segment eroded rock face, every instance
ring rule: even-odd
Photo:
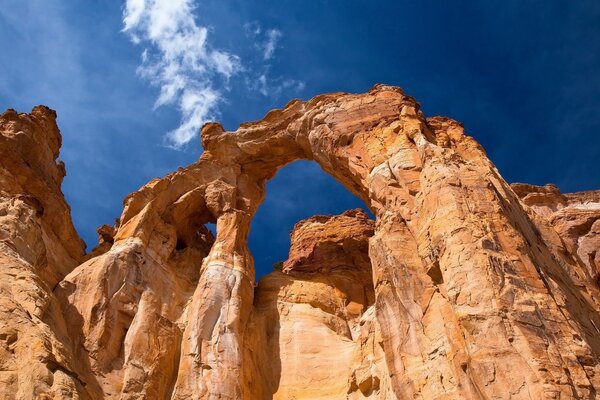
[[[304,102],[295,100],[232,133],[213,123],[202,128],[203,154],[198,162],[148,184],[125,199],[123,212],[114,227],[100,228],[101,244],[85,259],[60,192],[60,165],[55,164],[59,139],[35,143],[46,165],[31,164],[32,175],[50,179],[41,189],[23,184],[21,172],[1,175],[7,186],[20,188],[2,195],[12,201],[6,208],[14,215],[19,210],[18,195],[34,195],[43,207],[59,207],[45,221],[28,202],[26,216],[1,225],[7,231],[23,225],[22,233],[3,235],[2,257],[13,257],[6,263],[29,273],[42,289],[29,301],[37,306],[38,298],[53,300],[31,317],[14,317],[6,310],[3,324],[13,326],[30,322],[46,330],[37,336],[58,343],[25,355],[42,369],[22,370],[35,383],[24,385],[10,362],[2,364],[2,377],[11,384],[5,393],[25,386],[28,398],[35,386],[55,397],[59,388],[84,398],[247,399],[371,398],[390,399],[594,399],[600,386],[600,324],[596,225],[582,209],[595,213],[595,194],[562,195],[551,188],[530,189],[507,185],[475,140],[464,134],[461,124],[444,117],[425,118],[416,101],[395,87],[379,85],[366,94],[329,93]],[[251,219],[264,196],[266,182],[284,165],[298,159],[313,160],[365,202],[377,219],[374,224],[357,210],[337,217],[314,217],[298,224],[292,235],[292,249],[281,270],[264,277],[255,288],[254,264],[246,242]],[[40,226],[55,234],[43,247],[51,255],[45,260],[34,236]],[[10,138],[23,129],[3,122],[3,137]],[[0,360],[14,360],[12,335]],[[56,128],[54,123],[36,126],[34,136]],[[15,295],[3,287],[2,302],[11,302]],[[216,222],[216,238],[204,227],[207,222]],[[35,109],[31,115],[9,116],[23,121],[37,118]],[[8,172],[23,161],[9,161]],[[50,353],[57,363],[43,363]]]
[[[339,216],[316,216],[298,223],[291,235],[292,242],[288,260],[283,263],[283,271],[276,271],[261,278],[255,293],[255,306],[244,338],[247,365],[252,365],[249,383],[259,398],[290,399],[341,399],[388,398],[389,381],[375,315],[371,265],[368,256],[368,241],[374,232],[374,224],[362,210],[351,210]]]
[[[579,261],[585,265],[591,278],[600,285],[600,191],[593,191],[563,194],[554,185],[538,186],[523,184],[513,184],[512,187],[522,200],[538,214],[543,217],[557,230],[571,254],[577,257]]]
[[[77,398],[87,392],[73,356],[69,334],[65,327],[63,313],[52,291],[65,275],[82,261],[85,247],[71,223],[69,208],[65,201],[60,188],[65,172],[64,165],[57,161],[61,140],[54,111],[42,106],[33,109],[32,114],[20,114],[10,109],[0,116],[0,368],[0,399]]]

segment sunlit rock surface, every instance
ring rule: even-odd
[[[62,138],[55,122],[57,113],[40,105],[29,114],[20,114],[10,109],[0,116],[0,366],[0,399],[70,398],[86,393],[85,384],[78,372],[78,365],[73,356],[70,333],[66,328],[64,319],[65,311],[61,309],[53,293],[55,286],[83,260],[85,246],[73,227],[68,206],[60,189],[65,173],[64,163],[57,161]]]
[[[88,255],[71,222],[69,210],[59,189],[65,169],[57,160],[61,140],[53,112],[42,106],[25,115],[9,110],[0,118],[0,314],[0,398],[181,399],[594,399],[600,386],[600,319],[598,277],[598,192],[562,194],[552,186],[507,185],[476,140],[464,134],[461,124],[444,117],[425,118],[417,102],[396,87],[378,85],[366,94],[327,93],[305,102],[294,100],[256,122],[243,124],[236,132],[227,132],[218,124],[206,124],[202,130],[203,155],[196,163],[152,181],[125,199],[123,212],[113,227],[99,227],[99,245]],[[265,194],[266,183],[282,166],[299,159],[313,160],[362,200],[375,216],[374,222],[357,209],[338,216],[317,216],[298,223],[293,232],[289,258],[257,283],[247,240],[250,223]],[[205,227],[216,222],[216,237]]]
[[[389,380],[375,314],[371,267],[368,255],[368,242],[374,231],[374,224],[362,210],[351,210],[339,216],[316,216],[300,222],[294,228],[289,258],[281,265],[284,271],[276,271],[261,278],[255,293],[255,307],[244,339],[248,361],[260,375],[251,375],[251,383],[261,398],[288,399],[337,399],[388,398]],[[382,379],[386,385],[380,392]]]

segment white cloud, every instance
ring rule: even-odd
[[[265,72],[258,77],[258,83],[257,88],[259,92],[265,96],[268,96],[267,77]]]
[[[244,29],[246,33],[247,36],[255,36],[259,35],[262,31],[262,27],[256,22],[249,22],[245,24],[244,25]]]
[[[262,52],[263,60],[266,61],[272,59],[277,48],[278,43],[282,36],[282,32],[277,29],[268,29],[264,30],[260,24],[256,22],[249,22],[244,25],[246,36],[255,40],[254,47],[258,50]]]
[[[220,98],[220,94],[209,87],[193,89],[186,88],[181,95],[180,107],[183,123],[176,129],[167,134],[167,139],[171,142],[176,144],[181,143],[186,143],[193,139],[197,135],[198,129],[206,120],[206,116],[210,115],[212,111],[218,103]]]
[[[292,79],[281,77],[271,78],[271,61],[274,56],[280,40],[283,35],[278,29],[264,29],[258,22],[249,22],[244,25],[245,35],[254,41],[254,47],[262,53],[262,63],[256,67],[257,71],[250,73],[254,76],[246,78],[246,83],[249,89],[253,91],[257,91],[265,97],[269,96],[278,97],[289,92],[295,92],[302,91],[305,86],[304,82]]]
[[[222,92],[214,86],[219,79],[225,82],[241,69],[239,58],[227,52],[213,49],[207,43],[207,28],[197,24],[193,13],[195,8],[192,0],[126,0],[123,15],[124,30],[134,43],[147,45],[142,54],[142,63],[138,70],[139,74],[160,88],[160,94],[155,103],[155,107],[171,104],[176,104],[181,114],[181,125],[166,135],[168,144],[175,147],[180,147],[196,137],[202,124],[215,117],[218,106],[222,99]]]
[[[305,83],[294,79],[287,79],[279,78],[273,80],[271,87],[266,92],[271,95],[278,96],[285,92],[293,91],[295,92],[303,90],[305,87]]]
[[[305,87],[305,83],[301,81],[293,79],[287,79],[281,78],[269,79],[267,75],[268,71],[261,74],[249,85],[251,89],[257,91],[267,98],[267,96],[278,97],[285,93],[302,91]]]
[[[197,24],[194,14],[198,0],[126,0],[123,12],[123,31],[129,35],[133,43],[143,46],[138,74],[160,89],[154,108],[169,105],[176,105],[181,115],[181,121],[179,127],[167,133],[165,137],[168,146],[179,148],[197,137],[200,127],[206,122],[218,118],[218,108],[224,101],[224,92],[228,86],[231,78],[242,73],[250,89],[258,92],[265,96],[278,96],[285,92],[302,90],[305,85],[301,82],[281,77],[273,79],[269,76],[270,64],[278,47],[282,34],[278,29],[265,29],[255,22],[244,24],[246,35],[253,40],[253,45],[257,52],[256,57],[250,57],[243,69],[239,57],[226,51],[211,47],[208,38],[208,29]]]
[[[278,41],[282,35],[280,31],[276,29],[269,29],[266,34],[266,41],[264,45],[264,49],[263,56],[264,60],[268,60],[272,58],[276,49]]]

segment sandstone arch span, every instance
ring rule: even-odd
[[[364,394],[357,386],[348,398],[523,398],[594,398],[599,382],[600,322],[597,287],[588,267],[565,246],[555,229],[521,202],[473,138],[465,135],[460,124],[444,117],[425,118],[416,101],[396,87],[377,85],[368,94],[331,94],[318,96],[306,102],[292,101],[284,109],[271,111],[260,121],[241,125],[235,133],[225,132],[219,124],[207,124],[202,130],[203,154],[198,162],[148,184],[127,198],[110,244],[68,274],[54,291],[65,313],[66,326],[77,335],[72,356],[79,360],[78,378],[87,383],[84,392],[91,397],[201,399],[260,399],[274,395],[260,373],[260,356],[248,357],[244,350],[253,343],[246,330],[253,318],[254,266],[246,243],[250,222],[264,195],[265,184],[281,166],[298,159],[313,160],[366,203],[377,219],[369,247],[375,298],[373,323],[380,334],[385,361],[383,386]],[[214,240],[202,224],[215,220],[218,232]]]

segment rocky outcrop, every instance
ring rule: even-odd
[[[378,398],[383,399],[594,399],[600,386],[600,292],[596,280],[596,223],[581,222],[566,210],[594,209],[593,194],[559,195],[551,188],[530,190],[506,183],[476,141],[455,121],[442,117],[425,118],[417,102],[396,87],[378,85],[366,94],[329,93],[304,102],[295,100],[232,133],[213,123],[204,126],[201,133],[204,152],[196,163],[153,181],[125,199],[123,212],[114,227],[100,228],[101,244],[85,259],[60,192],[60,178],[42,195],[31,185],[16,193],[37,196],[43,208],[59,206],[45,221],[30,204],[26,230],[2,248],[2,255],[29,261],[24,264],[52,304],[28,318],[58,344],[26,355],[38,361],[50,353],[57,362],[41,364],[48,372],[21,370],[34,383],[22,384],[12,365],[1,369],[12,388],[37,386],[57,397],[55,385],[83,398],[250,399]],[[251,221],[264,196],[266,183],[282,166],[299,159],[313,160],[364,202],[376,218],[373,224],[358,210],[335,217],[313,217],[295,226],[288,260],[255,287],[254,264],[246,242]],[[45,243],[48,259],[28,256],[37,240],[24,234],[40,227],[54,233],[53,241]],[[62,169],[55,164],[57,140],[35,144],[50,156],[53,170],[31,163],[34,176]],[[21,172],[2,178],[17,186]],[[9,127],[2,130],[7,139],[22,129]],[[22,320],[6,313],[3,319],[16,326]],[[52,124],[36,128],[38,136],[53,128]],[[216,222],[216,238],[204,225]],[[3,288],[2,302],[15,296]],[[14,336],[5,345],[10,353]],[[551,196],[563,199],[560,207]]]
[[[68,331],[65,326],[63,313],[52,291],[65,275],[82,261],[85,247],[72,225],[69,208],[59,188],[66,173],[63,163],[57,160],[61,143],[61,136],[55,121],[56,113],[45,107],[37,107],[29,114],[20,114],[10,109],[0,116],[0,368],[0,399],[75,398],[86,393],[85,384],[79,375],[77,364],[74,360]]]
[[[292,232],[289,259],[284,262],[282,271],[275,271],[261,279],[255,292],[254,308],[244,339],[246,353],[245,365],[251,365],[248,383],[258,398],[289,399],[389,399],[389,380],[375,314],[371,267],[368,255],[368,240],[374,233],[374,224],[362,210],[353,210],[338,216],[316,216],[298,223]]]
[[[174,379],[178,371],[179,355],[183,332],[187,322],[186,306],[199,282],[200,266],[215,240],[204,224],[210,216],[201,210],[200,197],[192,195],[160,204],[151,203],[136,211],[135,221],[128,225],[124,216],[119,222],[125,225],[112,230],[105,227],[99,231],[101,243],[94,251],[101,252],[106,243],[113,243],[109,250],[89,259],[65,277],[55,291],[66,313],[67,326],[71,332],[78,332],[74,336],[80,364],[88,366],[87,373],[97,381],[98,398],[168,398],[172,392]],[[146,186],[147,189],[158,189],[161,182],[155,181]],[[124,214],[137,205],[133,199],[129,201]],[[155,207],[165,206],[158,214]],[[133,226],[137,222],[143,222],[142,227]]]
[[[562,194],[556,186],[548,185],[542,187],[525,184],[513,184],[512,187],[525,203],[554,227],[564,241],[568,250],[581,263],[586,266],[591,279],[600,285],[600,190],[574,193]]]

